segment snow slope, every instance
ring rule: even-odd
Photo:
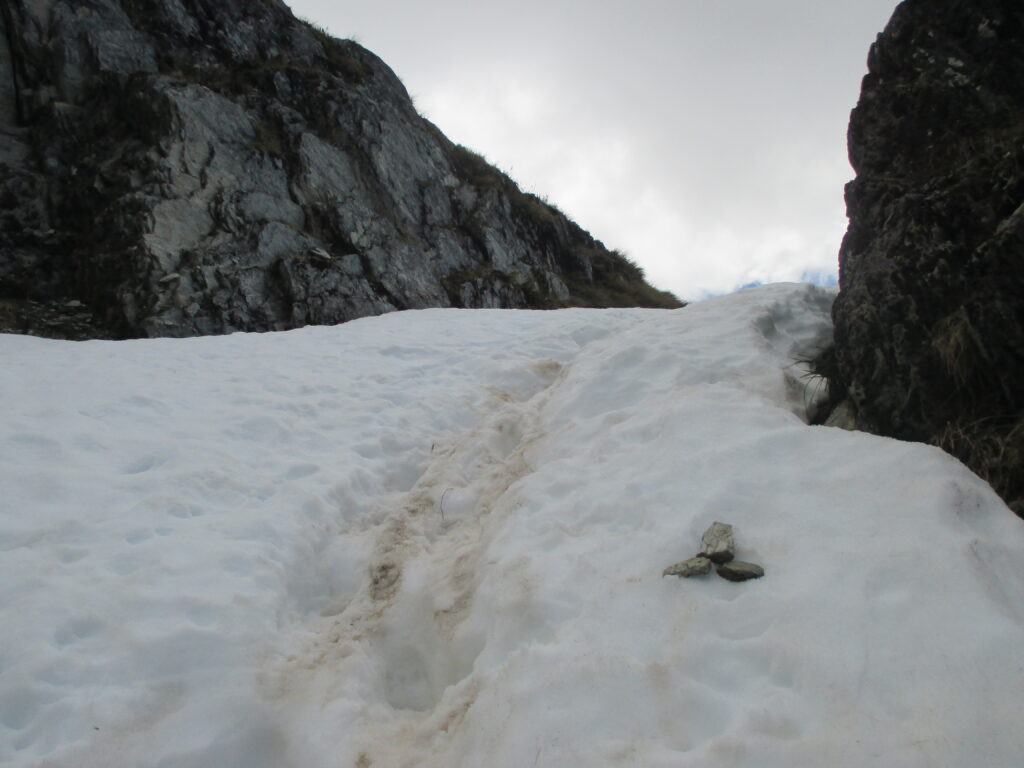
[[[779,284],[670,311],[626,310],[535,312],[427,310],[283,333],[196,339],[73,343],[0,335],[0,766],[196,768],[707,766],[1017,766],[1024,751],[1024,528],[984,483],[937,449],[803,423],[815,386],[792,360],[827,339],[830,291]],[[703,530],[715,519],[735,525],[740,557],[764,564],[765,578],[737,585],[716,577],[661,578],[663,567],[694,554]]]

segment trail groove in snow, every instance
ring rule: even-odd
[[[483,571],[481,557],[491,534],[518,505],[511,488],[531,470],[529,450],[543,435],[540,414],[553,389],[565,374],[565,365],[547,358],[527,365],[537,385],[514,394],[493,386],[488,387],[477,424],[466,433],[433,441],[428,462],[407,493],[386,495],[381,507],[371,514],[375,526],[359,530],[375,541],[363,587],[338,614],[315,621],[299,649],[273,665],[266,678],[268,690],[275,696],[302,695],[311,688],[343,686],[349,672],[344,662],[354,654],[371,657],[384,683],[385,703],[400,716],[367,718],[356,762],[367,765],[395,765],[429,746],[430,731],[452,732],[475,699],[476,685],[465,682],[483,645],[482,639],[459,631]],[[416,627],[415,637],[406,637],[393,624]]]

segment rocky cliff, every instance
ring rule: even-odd
[[[883,434],[940,444],[992,482],[1018,513],[1024,513],[1024,6],[1017,0],[905,0],[869,52],[869,69],[849,129],[849,154],[857,175],[846,191],[850,225],[840,253],[840,293],[834,309],[838,385],[847,389],[861,426]]]
[[[526,193],[477,155],[449,141],[416,112],[400,80],[376,56],[350,41],[337,40],[297,19],[280,0],[3,0],[0,17],[0,327],[59,336],[183,336],[337,323],[360,316],[416,307],[680,306],[673,296],[649,287],[636,265],[605,247],[547,203]]]

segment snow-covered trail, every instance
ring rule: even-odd
[[[530,617],[532,600],[547,575],[558,576],[567,566],[554,563],[551,571],[537,572],[526,552],[517,552],[493,574],[495,543],[524,511],[521,491],[544,464],[559,460],[545,449],[555,436],[547,434],[549,420],[571,433],[586,416],[562,414],[551,399],[581,401],[615,427],[628,420],[638,390],[657,402],[682,385],[732,379],[743,389],[765,390],[803,419],[813,393],[793,358],[826,342],[820,316],[831,300],[827,292],[811,292],[789,301],[753,306],[716,332],[708,327],[666,342],[686,348],[693,359],[679,360],[679,350],[644,360],[660,344],[650,326],[661,313],[644,322],[620,324],[608,335],[589,330],[580,349],[564,363],[548,358],[529,362],[520,372],[520,385],[511,391],[490,385],[478,411],[478,421],[467,431],[433,444],[422,473],[407,493],[388,499],[387,507],[374,516],[372,533],[360,522],[357,534],[375,541],[368,565],[369,580],[339,613],[316,623],[304,647],[289,655],[271,680],[274,693],[298,693],[286,708],[300,723],[323,722],[324,701],[346,710],[327,731],[332,742],[339,727],[349,732],[354,764],[375,765],[451,765],[467,759],[451,749],[454,735],[479,695],[484,674],[472,672],[485,650],[495,657],[490,665],[504,665],[510,656],[554,636],[547,616]],[[580,445],[567,448],[570,465],[541,496],[559,498],[578,485],[587,504],[586,468],[577,467]],[[729,366],[711,373],[703,363],[708,350],[734,342],[737,335],[755,343],[753,353],[739,345]],[[661,386],[652,392],[636,386],[636,370],[661,375]],[[307,737],[317,745],[306,761],[329,746],[316,740],[323,727],[318,724]],[[600,396],[571,391],[597,378]],[[506,616],[500,638],[484,627]],[[529,757],[517,747],[507,764],[514,765]],[[556,523],[559,532],[578,539],[583,533]],[[762,357],[767,349],[778,359],[765,369]],[[583,758],[573,752],[542,764]],[[365,691],[384,682],[377,696],[367,697]],[[363,705],[357,714],[346,709],[355,700]],[[540,765],[544,747],[539,746],[534,762]],[[652,564],[646,577],[657,577],[659,570]],[[534,737],[541,746],[545,736],[539,728]],[[486,575],[486,591],[477,593]],[[674,323],[670,335],[683,330]]]
[[[830,293],[807,286],[772,286],[676,311],[415,312],[281,334],[173,341],[69,344],[0,335],[1,376],[4,507],[0,519],[0,764],[15,766],[346,766],[859,766],[1013,766],[1024,745],[1013,721],[1024,699],[1023,531],[987,486],[938,450],[803,423],[812,389],[793,357],[827,339]],[[663,567],[692,554],[713,519],[735,524],[741,556],[766,566],[759,582],[661,578]]]
[[[55,765],[155,765],[154,743],[163,744],[185,764],[238,760],[268,767],[286,761],[280,718],[261,694],[278,659],[320,614],[336,614],[365,586],[378,536],[403,515],[412,490],[431,462],[493,409],[496,397],[524,399],[582,347],[654,312],[505,313],[424,311],[357,321],[338,328],[309,328],[293,333],[172,341],[71,344],[17,336],[0,336],[2,514],[0,518],[0,597],[5,608],[0,653],[0,764],[33,765],[45,757]],[[468,500],[451,493],[444,504],[454,517]]]
[[[513,487],[533,471],[531,451],[544,434],[540,413],[564,373],[563,365],[549,358],[525,365],[522,385],[514,391],[490,387],[480,405],[479,421],[468,430],[433,442],[422,472],[409,492],[388,498],[375,514],[340,536],[352,535],[371,542],[364,584],[326,616],[309,624],[307,632],[266,676],[267,691],[288,701],[284,708],[299,723],[322,722],[324,701],[347,711],[325,734],[331,743],[338,727],[347,729],[352,764],[419,764],[429,751],[432,732],[451,733],[472,704],[478,688],[471,674],[487,638],[475,627],[465,624],[477,599],[477,590],[487,569],[486,554],[492,539],[518,507]],[[330,745],[321,742],[307,760]],[[361,704],[357,712],[347,712],[353,701]],[[308,736],[321,739],[318,725]]]

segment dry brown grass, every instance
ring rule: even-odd
[[[969,387],[974,379],[984,370],[983,347],[967,313],[965,308],[962,306],[937,322],[931,337],[931,345],[942,367],[950,377],[957,389],[963,390]]]
[[[932,442],[960,460],[991,485],[1017,515],[1024,517],[1024,414],[1006,418],[987,418],[965,423],[948,423],[945,428],[936,435]]]

